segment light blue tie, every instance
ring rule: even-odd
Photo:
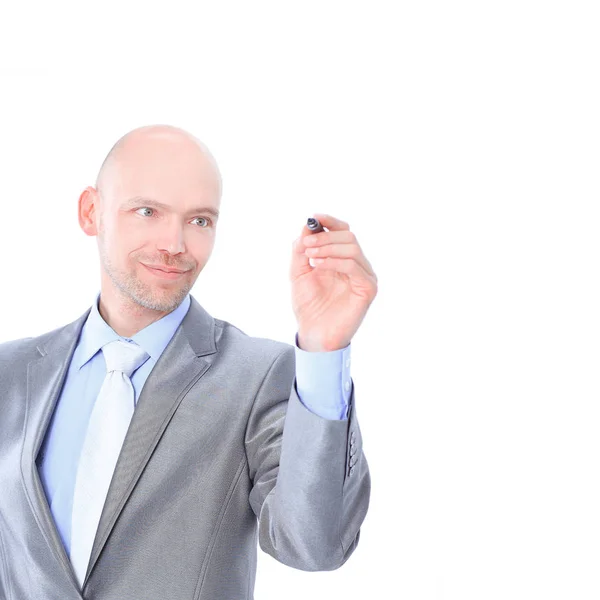
[[[135,403],[135,393],[130,377],[150,356],[135,343],[117,340],[104,345],[102,349],[106,364],[107,372],[91,414],[78,465],[74,491],[71,530],[71,540],[70,559],[81,587],[84,581],[97,529],[104,504],[120,451],[134,411]]]

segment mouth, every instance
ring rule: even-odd
[[[157,277],[161,279],[172,280],[176,280],[184,277],[189,271],[183,271],[167,267],[162,268],[154,267],[149,266],[143,263],[140,263],[150,272]]]

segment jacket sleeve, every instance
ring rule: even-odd
[[[258,391],[248,420],[245,442],[252,485],[249,497],[250,504],[259,521],[259,544],[262,550],[283,564],[306,571],[335,570],[345,563],[358,544],[361,526],[367,513],[370,495],[370,473],[362,448],[362,438],[356,414],[353,381],[350,395],[348,417],[342,420],[326,419],[308,410],[299,399],[296,387],[294,347],[288,345],[273,361]]]

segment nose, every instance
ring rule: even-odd
[[[185,246],[183,230],[181,226],[178,222],[172,221],[165,225],[165,227],[157,241],[157,248],[158,250],[167,252],[174,255],[185,252]]]

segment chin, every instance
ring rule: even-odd
[[[162,312],[169,312],[175,309],[183,300],[188,292],[187,287],[180,284],[176,286],[172,285],[168,287],[155,283],[151,284],[138,280],[129,285],[123,286],[122,290],[137,304],[147,309]]]
[[[181,295],[170,291],[168,294],[154,294],[142,297],[138,296],[134,298],[137,303],[145,308],[161,312],[169,312],[177,308],[185,296],[185,294]]]

